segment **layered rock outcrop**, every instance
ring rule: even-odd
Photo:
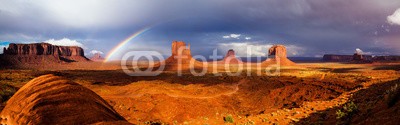
[[[11,43],[7,49],[5,47],[4,50],[4,54],[7,55],[46,55],[65,56],[84,56],[84,51],[81,47],[75,46],[58,46],[52,45],[48,43],[43,43],[23,44],[19,44]]]
[[[282,66],[288,66],[295,65],[295,63],[288,59],[287,56],[287,51],[285,46],[283,45],[277,44],[279,45],[273,45],[270,49],[269,47],[268,54],[268,59],[263,62],[262,61],[262,65],[267,65],[276,64]]]
[[[3,48],[3,54],[0,55],[0,59],[2,62],[0,65],[5,65],[28,64],[39,64],[60,63],[74,62],[85,61],[90,61],[84,55],[84,51],[81,47],[75,46],[57,46],[47,43],[42,43],[22,44],[18,44],[12,43],[10,44],[9,44],[8,48]]]
[[[2,111],[0,117],[0,123],[4,125],[6,124],[11,125],[16,124],[34,124],[32,125],[41,124],[75,124],[79,125],[86,124],[129,124],[126,120],[113,109],[107,102],[94,92],[78,84],[58,76],[50,75],[44,75],[30,81],[17,91],[7,102],[5,107]]]
[[[222,61],[220,61],[220,63],[229,64],[235,64],[244,63],[236,57],[235,52],[233,49],[232,49],[228,50],[228,51],[226,55]]]

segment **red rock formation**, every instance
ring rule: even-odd
[[[173,41],[172,44],[172,55],[164,61],[166,70],[179,70],[179,65],[181,65],[181,70],[186,70],[190,69],[190,63],[191,61],[195,63],[191,65],[199,66],[199,62],[192,58],[191,52],[190,49],[190,45],[186,45],[186,43],[182,41]]]
[[[287,54],[285,53],[287,53],[286,48],[284,45],[275,45],[271,47],[268,51],[269,52],[268,56],[274,56],[271,58],[287,58]]]
[[[187,45],[186,44],[186,43],[182,41],[173,41],[172,46],[172,56],[190,56],[191,58],[190,45],[191,44]]]
[[[236,59],[235,51],[232,49],[228,50],[228,51],[226,55],[222,61],[220,61],[220,63],[229,64],[236,64],[243,63],[242,61],[237,58]]]
[[[273,45],[268,51],[268,59],[263,62],[262,61],[262,65],[265,65],[278,64],[282,66],[287,66],[294,65],[296,64],[287,58],[287,54],[286,47],[283,45],[279,45],[279,44],[277,45]]]
[[[10,125],[17,124],[50,124],[48,125],[57,124],[75,124],[79,125],[86,124],[99,124],[103,123],[110,124],[130,124],[120,115],[102,98],[94,92],[76,83],[54,75],[44,75],[30,81],[17,91],[7,102],[5,107],[2,111],[0,117],[0,123],[3,125],[7,124]]]
[[[384,56],[375,56],[371,59],[375,62],[399,62],[400,60],[400,56],[391,55],[388,55]]]
[[[96,53],[93,55],[94,56],[90,58],[90,60],[95,61],[103,61],[104,59],[101,55],[100,53]]]
[[[337,55],[329,54],[325,54],[323,57],[323,61],[328,62],[347,62],[352,60],[353,58],[353,56],[351,55]]]
[[[46,55],[65,56],[84,56],[84,52],[82,48],[75,46],[55,46],[47,43],[43,43],[23,44],[19,44],[11,43],[8,48],[4,50],[4,54],[7,55]]]
[[[6,65],[29,64],[40,64],[40,65],[52,63],[62,63],[69,62],[84,61],[88,61],[88,60],[84,55],[84,51],[82,48],[75,46],[57,46],[46,43],[19,44],[18,44],[13,43],[9,44],[8,48],[4,48],[4,51],[2,55],[0,55],[0,59],[2,63],[0,63],[0,65]]]

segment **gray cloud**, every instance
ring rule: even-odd
[[[193,45],[192,49],[194,54],[207,54],[211,50],[218,47],[221,43],[245,43],[244,38],[240,40],[225,39],[221,37],[232,34],[240,34],[247,37],[251,37],[251,41],[260,41],[259,45],[266,45],[279,43],[289,45],[303,47],[295,56],[312,56],[330,53],[350,54],[354,52],[354,48],[359,48],[365,51],[378,54],[388,53],[393,54],[400,54],[399,46],[400,36],[400,30],[398,25],[389,25],[388,22],[394,24],[395,20],[389,21],[387,16],[395,18],[394,13],[400,6],[400,1],[396,0],[375,1],[355,0],[350,1],[346,0],[323,1],[319,0],[267,0],[263,1],[255,0],[222,0],[214,1],[208,0],[196,1],[174,0],[156,0],[152,1],[146,0],[122,0],[88,1],[72,0],[60,1],[44,0],[34,1],[16,0],[10,1],[0,0],[0,41],[18,42],[41,41],[66,38],[77,40],[89,48],[106,52],[130,35],[143,28],[152,26],[151,30],[132,40],[131,47],[126,47],[124,51],[134,49],[151,47],[167,53],[170,46],[170,40],[183,40],[189,42]]]

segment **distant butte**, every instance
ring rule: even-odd
[[[229,49],[227,53],[223,60],[218,63],[231,64],[235,64],[244,63],[236,57],[235,52],[233,49]]]
[[[277,64],[281,66],[290,66],[295,65],[295,63],[288,59],[287,56],[287,51],[285,46],[283,45],[277,44],[279,45],[273,45],[270,49],[269,47],[268,54],[268,59],[263,62],[262,61],[262,65],[266,66],[267,65]]]
[[[172,46],[171,53],[173,54],[164,61],[166,70],[189,70],[190,68],[190,63],[191,61],[195,64],[192,65],[196,67],[200,65],[202,65],[197,60],[193,59],[191,53],[190,47],[189,43],[188,46],[185,42],[181,41],[174,41],[172,42]],[[178,68],[181,67],[181,69]]]
[[[102,57],[100,53],[95,53],[90,59],[90,60],[95,61],[104,61],[104,58]]]

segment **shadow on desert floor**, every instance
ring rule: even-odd
[[[366,89],[362,89],[354,93],[350,98],[348,102],[342,105],[315,113],[306,118],[302,119],[295,124],[378,124],[384,121],[388,124],[397,124],[400,122],[400,118],[398,115],[400,112],[400,107],[399,98],[400,88],[394,91],[390,90],[395,86],[400,84],[400,79],[396,79],[391,81],[379,83],[370,86]],[[394,93],[398,95],[393,98],[389,96]]]

